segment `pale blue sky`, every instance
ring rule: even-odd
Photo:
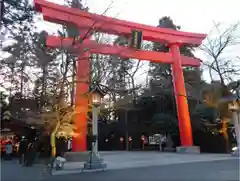
[[[156,26],[158,22],[158,19],[164,16],[170,16],[176,23],[180,25],[184,31],[188,31],[205,33],[209,32],[213,24],[213,20],[217,22],[232,22],[240,20],[240,13],[239,9],[240,5],[240,0],[210,0],[212,1],[206,0],[153,0],[81,0],[85,3],[90,7],[90,11],[96,13],[101,14],[109,5],[113,1],[112,9],[107,12],[107,16],[116,16],[121,19],[142,23],[150,25]],[[64,0],[50,0],[48,1],[56,2],[60,4]]]
[[[174,23],[181,26],[182,31],[205,33],[208,34],[213,26],[213,20],[217,23],[220,22],[226,24],[226,25],[240,21],[240,13],[239,9],[240,5],[240,0],[195,0],[196,1],[190,0],[141,0],[81,0],[90,7],[90,12],[102,14],[109,5],[113,1],[112,8],[108,11],[106,15],[126,20],[149,25],[156,26],[160,18],[164,16],[170,16],[174,21]],[[57,26],[53,24],[43,21],[40,17],[37,21],[37,23],[39,30],[46,30],[50,32],[56,32]],[[239,55],[240,46],[227,53],[232,54],[228,56],[234,56]],[[201,52],[196,52],[196,55],[203,60],[208,60]],[[208,71],[204,71],[203,78],[209,81],[209,76]],[[148,69],[148,66],[143,66],[142,70],[139,73],[136,77],[137,77]],[[55,3],[62,4],[64,0],[47,0]],[[141,78],[137,80],[140,83],[145,83],[145,79]],[[240,38],[240,30],[238,34]]]
[[[213,22],[219,23],[220,22],[227,26],[228,25],[240,21],[240,13],[239,9],[240,5],[240,0],[202,0],[200,1],[186,0],[123,0],[81,0],[90,8],[90,12],[102,14],[112,1],[113,2],[111,8],[106,15],[119,18],[125,20],[132,21],[149,25],[156,26],[160,18],[164,16],[169,16],[173,19],[175,24],[180,25],[183,31],[204,33],[208,34],[214,25]],[[47,30],[53,32],[56,26],[49,24],[39,22],[39,28]],[[207,58],[199,52],[195,52],[202,60]],[[48,0],[60,4],[62,4],[64,0]],[[209,76],[207,72],[204,72],[204,79],[208,80]],[[230,52],[234,57],[237,52],[236,49]],[[240,30],[239,35],[240,37]]]

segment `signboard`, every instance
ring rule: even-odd
[[[149,145],[158,145],[160,143],[161,135],[160,134],[156,134],[152,136],[150,136],[148,137],[148,141]]]
[[[142,31],[136,30],[132,30],[132,34],[131,38],[130,47],[136,49],[141,49],[142,41]]]

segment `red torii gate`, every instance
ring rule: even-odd
[[[79,59],[77,67],[77,74],[76,97],[75,103],[77,112],[81,109],[85,109],[80,114],[76,115],[75,120],[76,127],[80,135],[73,140],[73,151],[86,151],[86,143],[87,115],[88,100],[85,98],[77,95],[88,92],[89,86],[89,53],[95,53],[117,55],[124,57],[133,58],[158,62],[167,63],[172,65],[172,70],[174,87],[177,107],[179,127],[182,146],[189,147],[193,145],[192,136],[192,132],[185,87],[182,66],[200,66],[200,61],[196,59],[180,55],[179,46],[186,44],[198,46],[207,35],[203,34],[189,33],[167,29],[154,27],[135,23],[112,18],[106,16],[89,13],[78,9],[70,8],[52,3],[42,0],[34,0],[35,4],[36,10],[42,13],[45,20],[61,24],[69,23],[74,24],[82,31],[87,32],[91,28],[99,32],[125,36],[129,38],[133,30],[137,30],[142,31],[143,39],[156,42],[161,42],[169,45],[171,53],[151,52],[152,51],[135,50],[124,47],[99,44],[88,39],[84,40],[81,44],[74,44],[72,38],[67,38],[63,39],[59,37],[49,36],[47,39],[47,45],[51,47],[69,47],[73,47],[82,53]]]

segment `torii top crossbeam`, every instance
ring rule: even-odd
[[[170,43],[189,44],[197,46],[201,44],[202,40],[205,39],[206,35],[197,33],[191,33],[179,31],[156,27],[130,22],[109,17],[90,13],[73,8],[70,8],[52,3],[42,0],[34,0],[35,6],[37,11],[42,12],[44,19],[48,21],[63,24],[69,23],[74,24],[81,29],[85,29],[94,28],[94,30],[111,34],[121,35],[126,36],[130,36],[133,29],[142,31],[143,36],[143,40],[146,40],[156,42]]]

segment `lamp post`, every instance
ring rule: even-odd
[[[102,96],[103,98],[104,94],[97,85],[92,91],[92,120],[93,122],[92,127],[93,125],[92,129],[92,133],[95,138],[96,138],[95,143],[93,146],[93,151],[96,153],[98,153],[98,115],[100,111],[100,110],[99,106],[100,107],[102,100]]]
[[[240,155],[240,98],[239,89],[238,87],[237,92],[235,95],[227,96],[229,97],[224,97],[218,102],[221,104],[227,104],[228,110],[229,111],[231,112],[232,121],[234,125],[235,135],[236,133],[237,146],[233,153],[233,155]]]
[[[3,126],[3,122],[2,122],[2,107],[3,107],[2,101],[3,102],[3,92],[2,91],[0,91],[0,123],[1,123],[1,126]],[[2,128],[2,127],[1,127]]]
[[[106,163],[103,163],[103,159],[100,158],[100,154],[98,152],[98,115],[100,111],[100,106],[102,102],[102,99],[105,94],[99,87],[100,86],[93,86],[95,87],[91,90],[92,100],[91,99],[92,107],[92,139],[92,148],[89,157],[88,161],[84,163],[84,169],[104,169],[107,167]]]
[[[240,155],[240,100],[237,99],[233,101],[228,103],[228,107],[229,109],[232,113],[232,119],[234,126],[236,136],[237,144],[237,150],[234,150],[237,155]]]

